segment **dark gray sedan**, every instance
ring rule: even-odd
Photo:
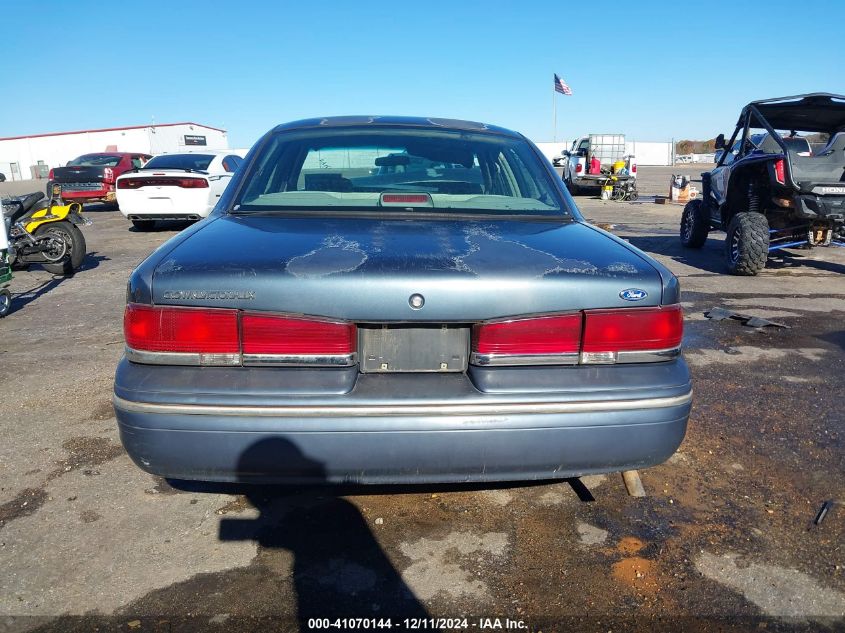
[[[254,146],[210,217],[179,234],[156,250],[131,274],[125,318],[126,353],[116,371],[114,403],[123,444],[141,469],[166,477],[224,481],[409,483],[543,479],[632,469],[661,463],[677,449],[685,434],[691,400],[690,376],[680,351],[683,330],[678,281],[667,269],[625,242],[585,222],[552,167],[531,142],[510,130],[467,121],[390,117],[344,117],[299,121],[274,128]]]

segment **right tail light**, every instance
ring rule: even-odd
[[[679,353],[683,336],[683,315],[680,305],[658,307],[591,310],[569,314],[496,321],[474,325],[472,341],[472,363],[479,365],[598,364],[659,361],[674,357]]]

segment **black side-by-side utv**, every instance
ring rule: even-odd
[[[687,204],[682,215],[680,234],[683,245],[692,248],[702,247],[711,229],[726,230],[725,253],[729,272],[738,275],[755,275],[765,266],[768,253],[778,249],[802,246],[845,246],[845,97],[824,92],[751,102],[743,109],[729,142],[721,133],[716,139],[716,148],[724,150],[715,168],[703,174],[702,197]]]

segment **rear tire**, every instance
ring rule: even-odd
[[[684,247],[691,248],[701,248],[706,241],[709,231],[709,220],[706,216],[706,210],[701,200],[694,200],[687,203],[684,208],[681,220],[680,231],[680,238]]]
[[[0,290],[0,318],[5,317],[11,310],[12,300],[10,291],[5,288]]]
[[[131,220],[133,226],[137,231],[144,232],[148,232],[154,230],[156,226],[156,220]]]
[[[42,267],[50,273],[60,275],[71,275],[80,268],[86,255],[87,246],[82,232],[71,223],[62,221],[41,226],[34,232],[36,238],[52,232],[57,237],[64,239],[68,246],[68,254],[62,261],[54,263],[41,263]]]
[[[767,219],[763,214],[755,212],[743,212],[735,214],[729,223],[725,243],[727,268],[731,274],[743,276],[754,276],[765,267],[768,255],[769,241],[769,227]]]

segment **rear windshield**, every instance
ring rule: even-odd
[[[94,155],[83,155],[67,163],[67,166],[91,166],[116,167],[120,162],[123,156],[106,155],[92,154]]]
[[[207,170],[215,155],[199,154],[191,154],[171,154],[158,156],[151,159],[147,162],[143,169],[147,170],[152,169],[187,169],[201,171]]]
[[[318,208],[377,211],[389,198],[381,194],[410,194],[406,207],[429,211],[481,212],[511,214],[562,215],[564,211],[544,166],[525,140],[496,135],[442,130],[349,128],[338,130],[279,133],[267,143],[245,179],[245,184],[233,208],[236,212]]]

